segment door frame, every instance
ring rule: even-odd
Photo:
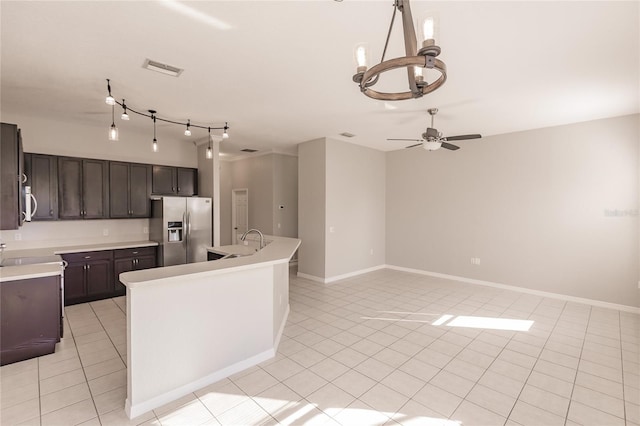
[[[236,204],[237,194],[243,192],[246,194],[246,201],[247,205],[246,212],[246,217],[247,229],[249,229],[248,222],[249,198],[249,192],[248,188],[236,188],[232,190],[232,195],[231,193],[232,203],[231,232],[232,240],[232,244],[238,244],[237,238],[237,234],[236,211]]]

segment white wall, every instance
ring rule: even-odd
[[[638,306],[639,252],[638,246],[639,154],[639,115],[634,115],[459,142],[461,149],[454,152],[443,150],[428,152],[419,148],[398,150],[387,154],[387,210],[386,227],[388,264],[633,306]],[[481,258],[481,265],[471,265],[471,257]],[[609,211],[627,212],[625,216],[611,216]]]
[[[298,271],[302,274],[329,281],[337,277],[380,266],[385,263],[385,153],[376,150],[332,139],[319,139],[298,145],[299,165],[299,238],[303,241],[299,253]]]

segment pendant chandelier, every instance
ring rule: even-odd
[[[393,13],[382,56],[380,63],[369,68],[367,62],[369,58],[368,46],[364,43],[356,46],[355,55],[357,70],[352,80],[359,85],[362,93],[371,98],[379,100],[388,100],[392,101],[419,98],[439,88],[446,80],[446,64],[437,58],[441,51],[440,47],[435,44],[436,19],[432,16],[427,16],[418,23],[422,44],[419,50],[417,46],[417,39],[410,7],[409,0],[395,0]],[[377,83],[382,73],[399,68],[406,68],[409,87],[408,91],[393,93],[381,92],[370,88]],[[385,56],[397,11],[401,11],[402,19],[404,40],[406,56],[385,60]],[[423,74],[425,68],[437,70],[440,74],[439,78],[430,83],[425,78]]]

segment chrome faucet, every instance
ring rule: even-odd
[[[259,234],[260,238],[260,242],[259,249],[261,250],[264,246],[264,236],[261,231],[260,231],[257,229],[250,229],[244,233],[241,237],[241,241],[245,241],[248,234],[252,232],[255,232]]]

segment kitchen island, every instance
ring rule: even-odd
[[[298,239],[268,236],[270,243],[254,254],[218,260],[123,273],[119,278],[127,286],[127,396],[125,408],[128,417],[133,418],[194,391],[266,360],[274,356],[289,312],[289,261],[301,243]]]

